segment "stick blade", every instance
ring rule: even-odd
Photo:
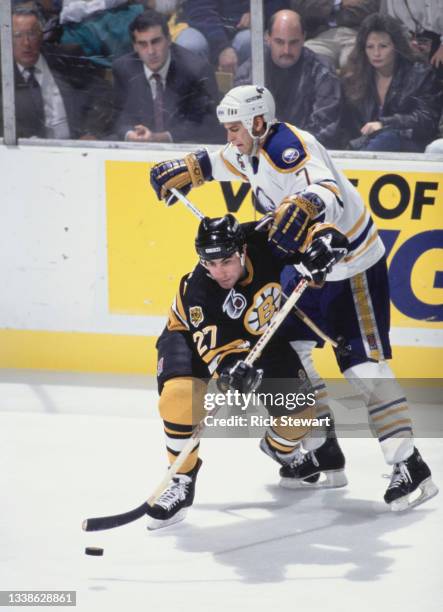
[[[147,514],[148,506],[146,502],[142,502],[144,503],[134,509],[124,513],[102,517],[88,518],[83,521],[82,528],[85,531],[98,531],[110,529],[127,524],[136,520]]]

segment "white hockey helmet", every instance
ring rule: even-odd
[[[266,133],[271,125],[276,122],[275,113],[275,101],[270,91],[264,87],[252,85],[242,85],[231,89],[224,97],[217,108],[217,116],[220,123],[241,122],[248,131],[250,135],[254,138],[253,129],[253,121],[255,116],[263,116],[267,127]]]

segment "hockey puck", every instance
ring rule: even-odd
[[[85,554],[95,556],[103,556],[104,550],[103,548],[97,547],[86,547],[85,550]]]

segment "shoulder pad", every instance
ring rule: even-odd
[[[271,165],[279,172],[291,172],[305,163],[311,157],[304,142],[294,126],[286,123],[278,123],[265,142],[261,151]]]

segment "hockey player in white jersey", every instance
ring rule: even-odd
[[[389,339],[389,289],[384,246],[370,215],[356,189],[335,166],[327,151],[312,135],[289,124],[276,121],[274,98],[266,88],[248,85],[231,89],[217,107],[217,114],[227,133],[227,145],[213,153],[201,150],[179,159],[159,163],[151,169],[151,183],[159,198],[173,204],[169,189],[174,187],[186,192],[211,180],[241,180],[251,184],[256,208],[264,214],[273,213],[270,240],[281,253],[303,252],[319,224],[332,224],[349,238],[350,248],[347,256],[335,265],[334,233],[321,244],[323,266],[309,271],[299,267],[299,273],[312,279],[314,286],[299,300],[300,307],[331,337],[343,337],[349,349],[346,355],[336,350],[337,362],[343,374],[358,390],[366,404],[370,423],[379,440],[386,462],[392,466],[392,476],[384,498],[393,510],[402,510],[422,502],[439,492],[432,481],[430,470],[415,447],[407,401],[386,360],[392,357]],[[330,455],[330,442],[325,431],[303,441],[303,448],[296,449],[269,429],[261,442],[261,449],[281,464],[281,485],[290,488],[310,485],[318,474],[327,469],[333,459]],[[284,331],[290,338],[318,392],[319,417],[330,416],[325,385],[315,370],[312,359],[312,349],[322,341],[295,316]],[[296,281],[294,270],[289,267],[281,280],[288,291]]]

